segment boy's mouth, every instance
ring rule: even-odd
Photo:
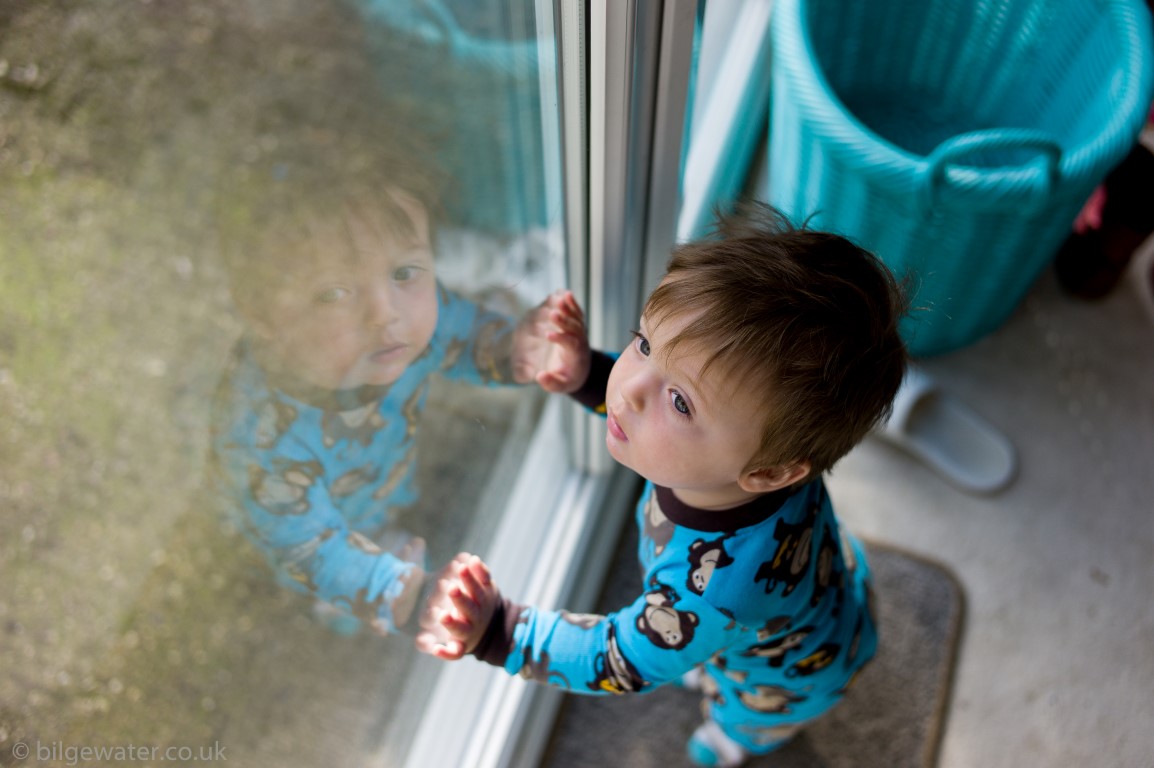
[[[628,437],[618,421],[614,415],[612,410],[607,408],[606,411],[608,433],[620,442],[628,442]]]
[[[369,359],[376,363],[385,363],[394,360],[402,355],[407,346],[405,343],[395,343],[380,348],[370,354]]]

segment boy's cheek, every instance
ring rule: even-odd
[[[439,305],[434,287],[414,308],[412,317],[415,325],[419,330],[419,334],[423,342],[422,346],[432,340],[439,318]]]

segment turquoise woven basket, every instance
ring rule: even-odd
[[[871,249],[899,275],[911,274],[916,292],[902,331],[913,355],[927,356],[957,349],[996,329],[1007,319],[1060,246],[1085,199],[1136,142],[1152,98],[1151,18],[1139,0],[776,0],[772,24],[773,54],[769,184],[770,201],[796,220],[809,219],[813,227],[839,232]]]

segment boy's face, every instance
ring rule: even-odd
[[[412,223],[410,231],[398,231],[368,206],[352,211],[339,221],[319,222],[309,228],[311,236],[298,247],[308,250],[307,266],[296,269],[277,284],[265,313],[254,324],[284,369],[316,386],[333,389],[392,384],[425,350],[437,325],[438,305],[428,215],[417,202],[394,194],[394,199]]]
[[[697,345],[679,345],[672,354],[664,355],[665,345],[697,316],[671,316],[652,328],[649,317],[643,315],[637,337],[618,359],[610,375],[607,392],[607,447],[614,458],[650,481],[673,489],[682,502],[702,508],[724,509],[744,502],[764,491],[751,490],[742,480],[746,467],[759,449],[764,412],[755,396],[727,378],[719,366],[701,375],[709,351]]]

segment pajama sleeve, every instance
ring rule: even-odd
[[[473,655],[483,661],[504,668],[507,672],[573,692],[593,695],[639,693],[674,680],[740,639],[743,629],[730,613],[704,595],[685,589],[685,567],[657,567],[647,575],[642,592],[630,605],[605,616],[539,609],[503,600]],[[604,415],[607,380],[616,357],[595,351],[588,380],[572,397],[593,412]]]
[[[402,578],[418,567],[382,550],[367,537],[351,529],[335,504],[326,478],[321,474],[319,461],[304,446],[286,438],[273,451],[233,444],[217,450],[218,471],[227,474],[223,481],[227,502],[250,540],[254,542],[282,582],[342,608],[385,633],[396,631],[392,605],[405,589]]]
[[[617,357],[594,349],[591,358],[590,370],[585,381],[581,387],[570,395],[575,400],[589,410],[600,415],[605,416],[605,404],[607,393],[607,384],[609,376]]]
[[[436,330],[431,346],[432,353],[440,357],[439,370],[447,378],[478,385],[493,385],[514,384],[512,360],[514,333],[517,323],[515,319],[486,309],[438,285],[439,316]]]
[[[677,678],[737,640],[742,630],[730,616],[695,594],[681,594],[654,578],[634,603],[606,616],[542,610],[504,601],[475,655],[482,660],[504,668],[507,672],[573,692],[593,695],[641,693]]]

